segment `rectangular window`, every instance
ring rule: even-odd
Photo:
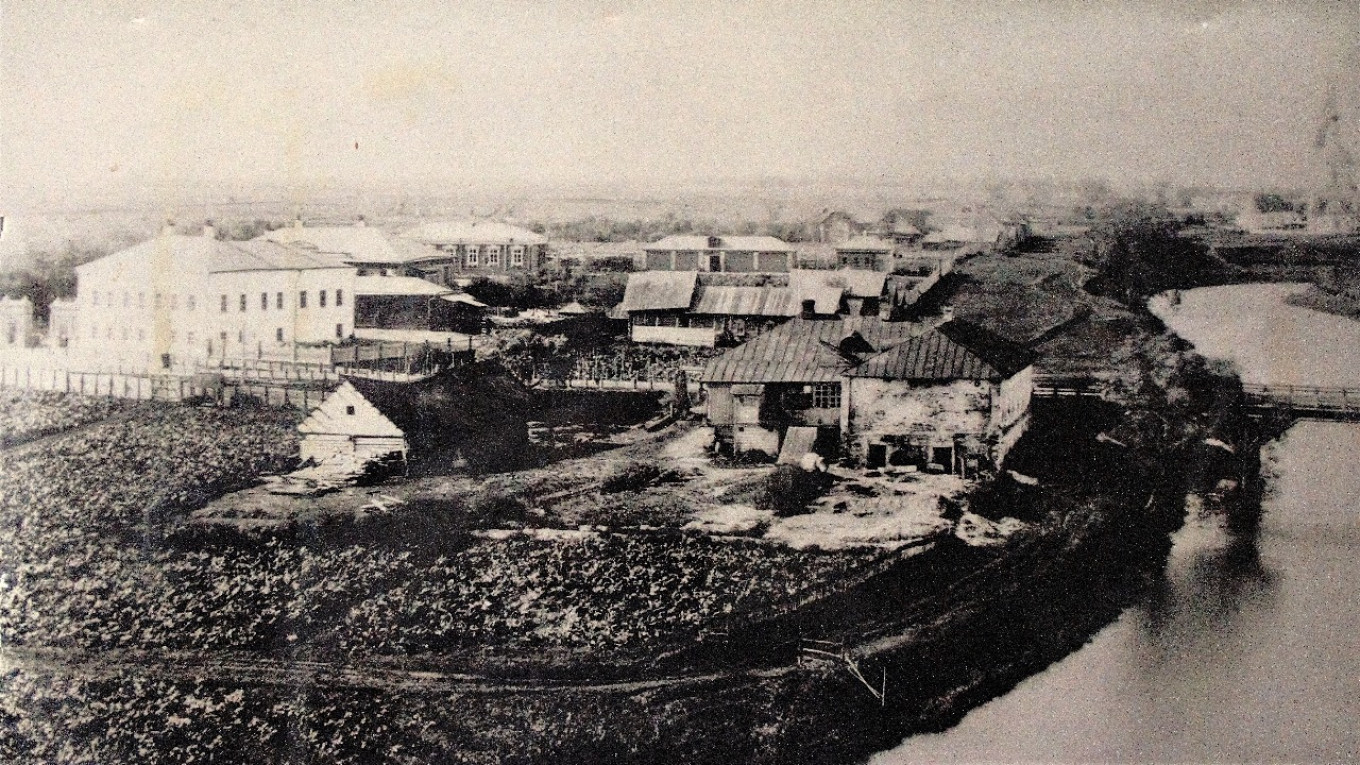
[[[479,247],[474,245],[468,245],[466,252],[466,265],[469,266],[474,267],[479,265]]]
[[[817,408],[839,408],[841,404],[841,391],[839,383],[823,383],[812,385],[812,407]]]
[[[493,245],[488,247],[486,261],[488,266],[494,266],[499,265],[501,246]]]
[[[276,292],[276,308],[279,310],[283,310],[284,306],[284,292]]]
[[[335,306],[339,307],[343,306],[343,290],[337,289],[335,292]]]
[[[153,303],[155,308],[160,309],[162,305],[162,297],[161,293],[154,293]]]
[[[307,291],[300,291],[299,298],[298,307],[303,309],[307,308]]]
[[[511,266],[524,266],[524,248],[521,246],[515,246],[511,252]]]
[[[284,332],[283,328],[276,328],[276,341],[280,343],[284,341]]]
[[[269,302],[267,292],[262,292],[260,295],[261,310],[267,310]]]
[[[239,297],[239,308],[240,312],[245,312],[247,309],[247,295],[243,293]]]
[[[220,301],[221,305],[221,312],[228,312],[228,295],[223,294]]]
[[[343,339],[344,335],[344,324],[337,324],[335,328],[336,337],[342,339]]]
[[[327,290],[320,290],[319,293],[318,302],[319,308],[325,308],[327,305]]]

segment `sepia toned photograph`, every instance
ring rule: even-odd
[[[0,763],[19,765],[295,765],[1115,763],[1360,762],[1360,4],[1349,0],[902,0],[466,0],[77,0],[0,2]]]

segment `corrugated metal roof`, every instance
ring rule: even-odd
[[[704,372],[704,382],[760,383],[779,382],[825,382],[838,380],[845,371],[861,361],[858,357],[838,351],[840,341],[852,332],[858,332],[875,350],[880,351],[909,339],[916,327],[907,322],[886,322],[875,317],[854,317],[853,321],[845,319],[794,319],[760,336],[709,361]]]
[[[485,220],[475,221],[449,221],[428,223],[404,232],[403,237],[424,243],[440,245],[455,244],[546,244],[547,238],[530,230],[497,221]]]
[[[718,236],[718,247],[709,247],[710,237],[699,235],[671,235],[652,243],[643,245],[644,250],[685,251],[714,250],[756,251],[765,252],[791,252],[795,250],[792,245],[772,236]]]
[[[801,308],[793,292],[787,288],[765,287],[746,287],[708,286],[699,288],[699,295],[691,312],[695,314],[737,316],[766,316],[789,317],[797,315]]]
[[[621,305],[624,311],[661,310],[684,310],[691,306],[694,296],[697,280],[697,271],[646,271],[630,274],[626,285],[624,298]]]
[[[1010,377],[1033,363],[1035,357],[1032,352],[977,325],[956,320],[951,321],[869,359],[849,372],[850,376],[902,380],[939,381],[965,379],[999,381]]]
[[[419,278],[399,276],[356,276],[354,290],[357,295],[398,296],[436,296],[452,294],[453,290]]]

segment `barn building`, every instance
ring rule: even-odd
[[[395,382],[357,378],[348,379],[299,425],[302,458],[320,463],[332,460],[360,462],[393,458],[415,474],[436,474],[463,467],[479,472],[518,468],[527,449],[529,397],[522,385],[495,363],[481,362],[462,366],[418,382]]]

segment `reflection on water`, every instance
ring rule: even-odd
[[[1360,472],[1352,468],[1360,447],[1360,426],[1310,422],[1297,425],[1271,453],[1275,486],[1265,502],[1263,520],[1255,536],[1232,531],[1218,517],[1200,514],[1192,501],[1185,528],[1178,532],[1164,572],[1142,603],[1129,609],[1084,648],[1018,686],[1014,691],[971,712],[957,727],[942,734],[913,737],[874,762],[1081,761],[1284,761],[1331,762],[1360,760],[1360,635]]]

